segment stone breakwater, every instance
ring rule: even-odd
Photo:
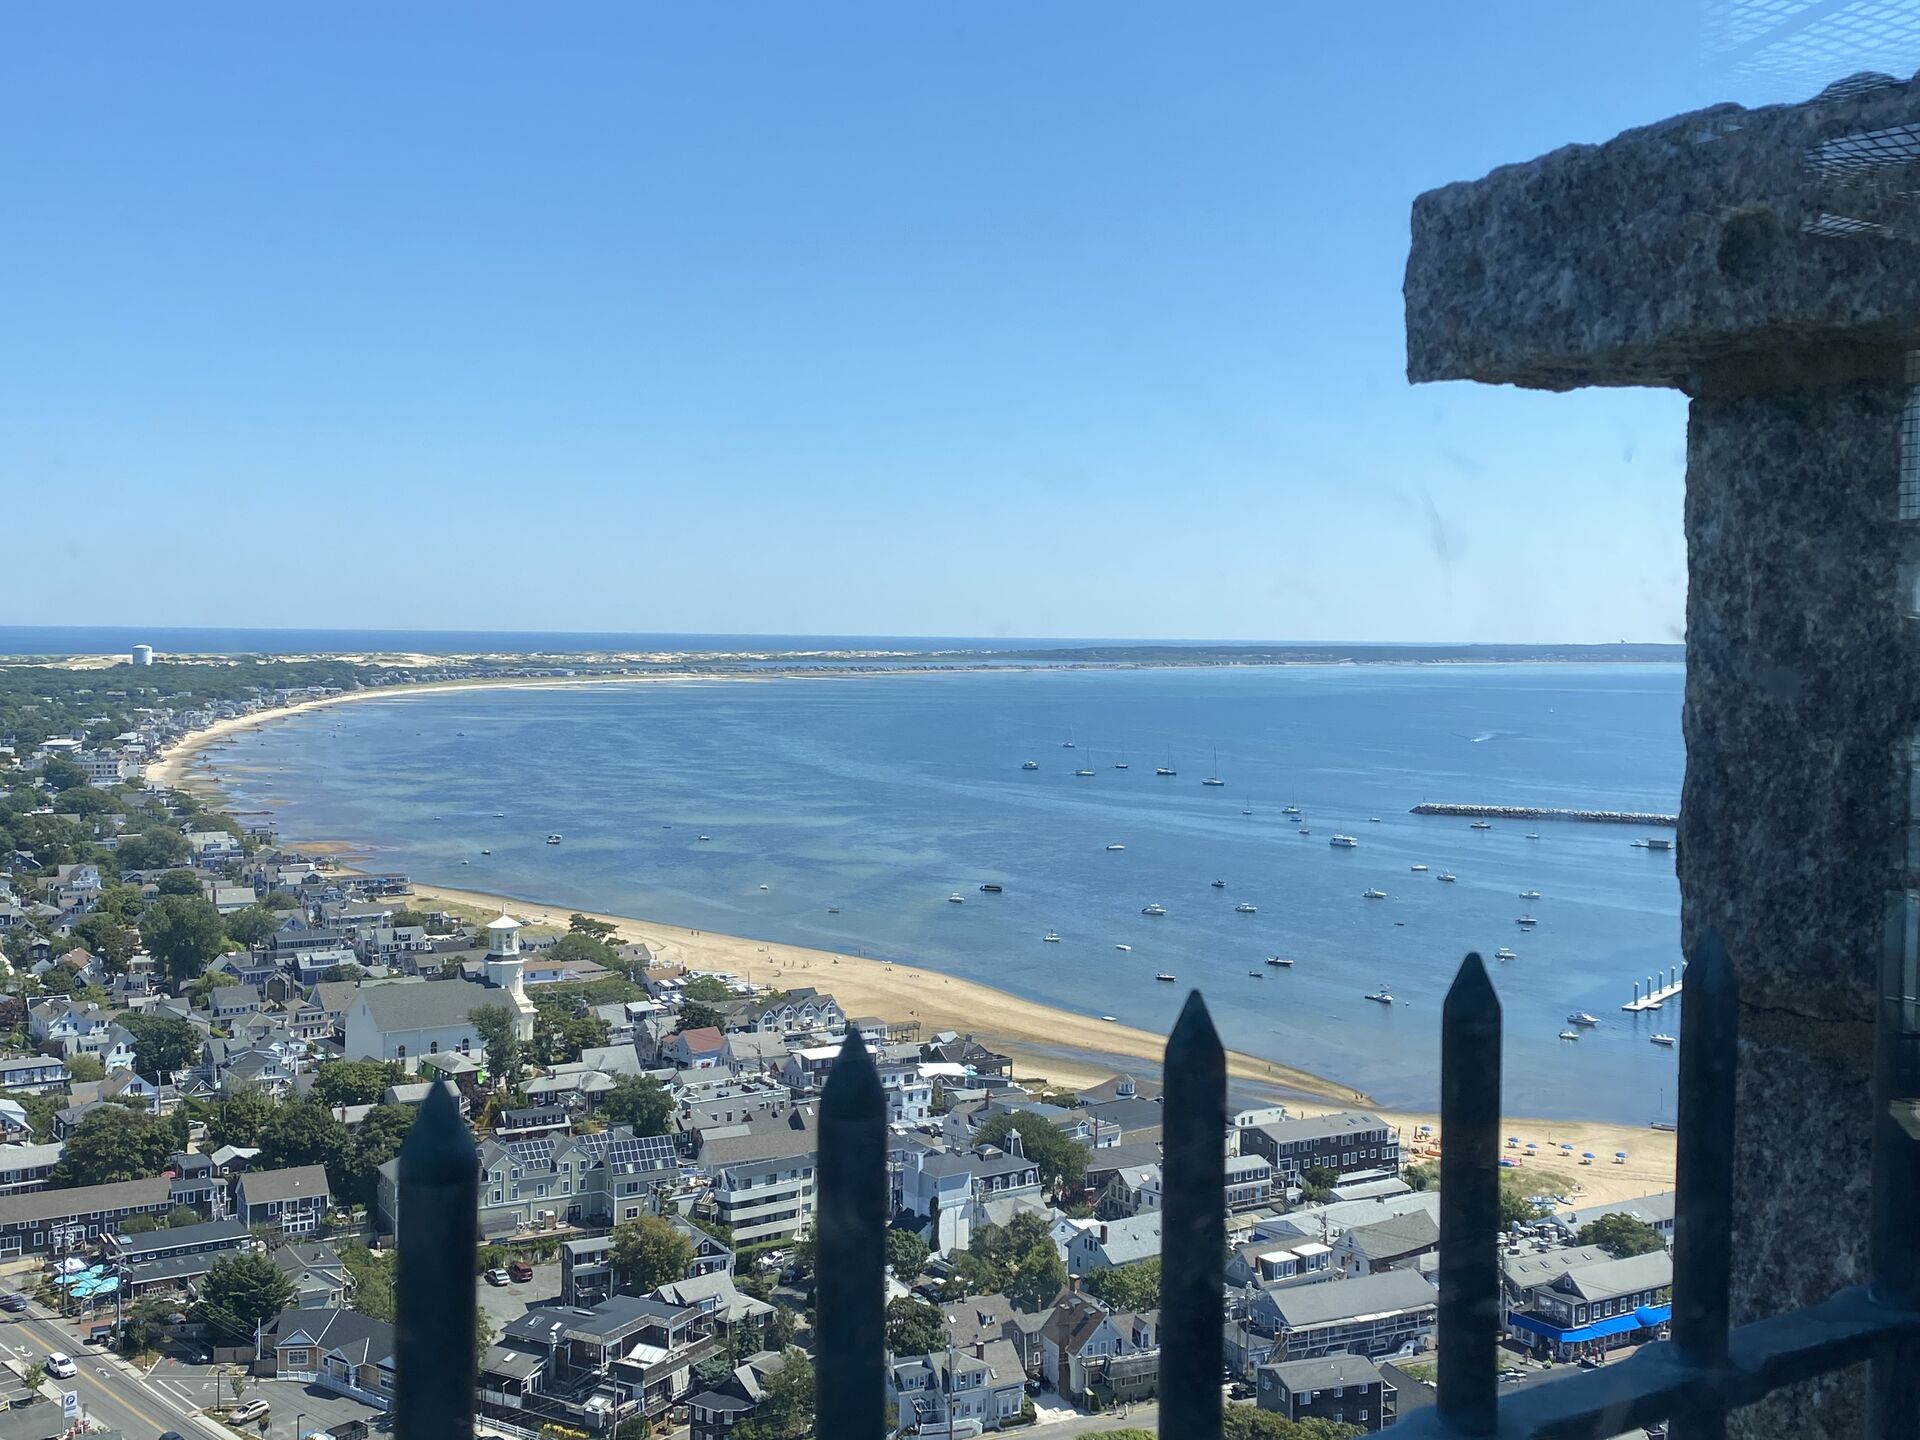
[[[1537,819],[1582,821],[1642,826],[1677,827],[1678,815],[1642,812],[1540,807],[1457,804],[1423,802],[1410,808],[1412,814],[1456,816],[1479,819],[1533,820]]]

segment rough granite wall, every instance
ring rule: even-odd
[[[1742,985],[1733,1286],[1734,1323],[1817,1301],[1867,1277],[1872,989],[1896,877],[1895,850],[1907,817],[1897,746],[1920,726],[1920,690],[1898,577],[1897,487],[1903,383],[1885,379],[1796,392],[1696,399],[1691,407],[1685,517],[1690,569],[1685,734],[1688,756],[1679,832],[1683,935],[1689,945],[1709,925],[1723,935]],[[1864,1434],[1864,1368],[1799,1387],[1736,1416],[1730,1434],[1756,1436]]]

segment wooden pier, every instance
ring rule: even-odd
[[[1683,965],[1654,976],[1649,976],[1646,981],[1644,995],[1640,982],[1634,982],[1634,998],[1621,1006],[1623,1011],[1636,1013],[1661,1009],[1666,1000],[1679,996],[1682,991],[1682,976],[1684,969]],[[1656,987],[1656,978],[1663,982]]]
[[[1568,820],[1672,828],[1677,827],[1678,815],[1660,813],[1542,807],[1462,804],[1423,802],[1410,808],[1412,814],[1455,816],[1480,819],[1539,820]]]

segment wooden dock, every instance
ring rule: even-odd
[[[1412,814],[1454,816],[1477,819],[1540,820],[1567,820],[1634,825],[1642,827],[1677,827],[1678,815],[1661,813],[1542,807],[1463,804],[1423,802],[1410,808]]]
[[[1666,1000],[1678,997],[1682,992],[1682,975],[1685,968],[1683,964],[1658,976],[1649,976],[1646,981],[1644,995],[1640,982],[1634,982],[1634,998],[1620,1007],[1623,1011],[1636,1013],[1661,1009]],[[1656,979],[1663,982],[1656,986]]]

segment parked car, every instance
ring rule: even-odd
[[[246,1402],[228,1411],[226,1417],[229,1423],[236,1425],[248,1424],[268,1414],[270,1410],[269,1402],[263,1399],[256,1399]]]
[[[161,1433],[157,1440],[186,1440],[178,1431],[166,1431]]]
[[[508,1275],[512,1281],[524,1283],[529,1282],[534,1278],[534,1268],[530,1263],[524,1260],[513,1260],[507,1268]]]
[[[85,1343],[90,1346],[103,1346],[108,1345],[112,1342],[116,1328],[111,1322],[92,1326],[87,1331],[85,1337]]]
[[[27,1303],[25,1297],[16,1292],[5,1292],[0,1294],[0,1311],[8,1313],[20,1313],[24,1311]]]
[[[496,1267],[484,1271],[484,1279],[490,1286],[503,1287],[509,1285],[509,1276],[507,1270]]]
[[[62,1352],[52,1352],[47,1358],[44,1368],[47,1375],[56,1379],[72,1379],[77,1373],[77,1366],[71,1358]]]

